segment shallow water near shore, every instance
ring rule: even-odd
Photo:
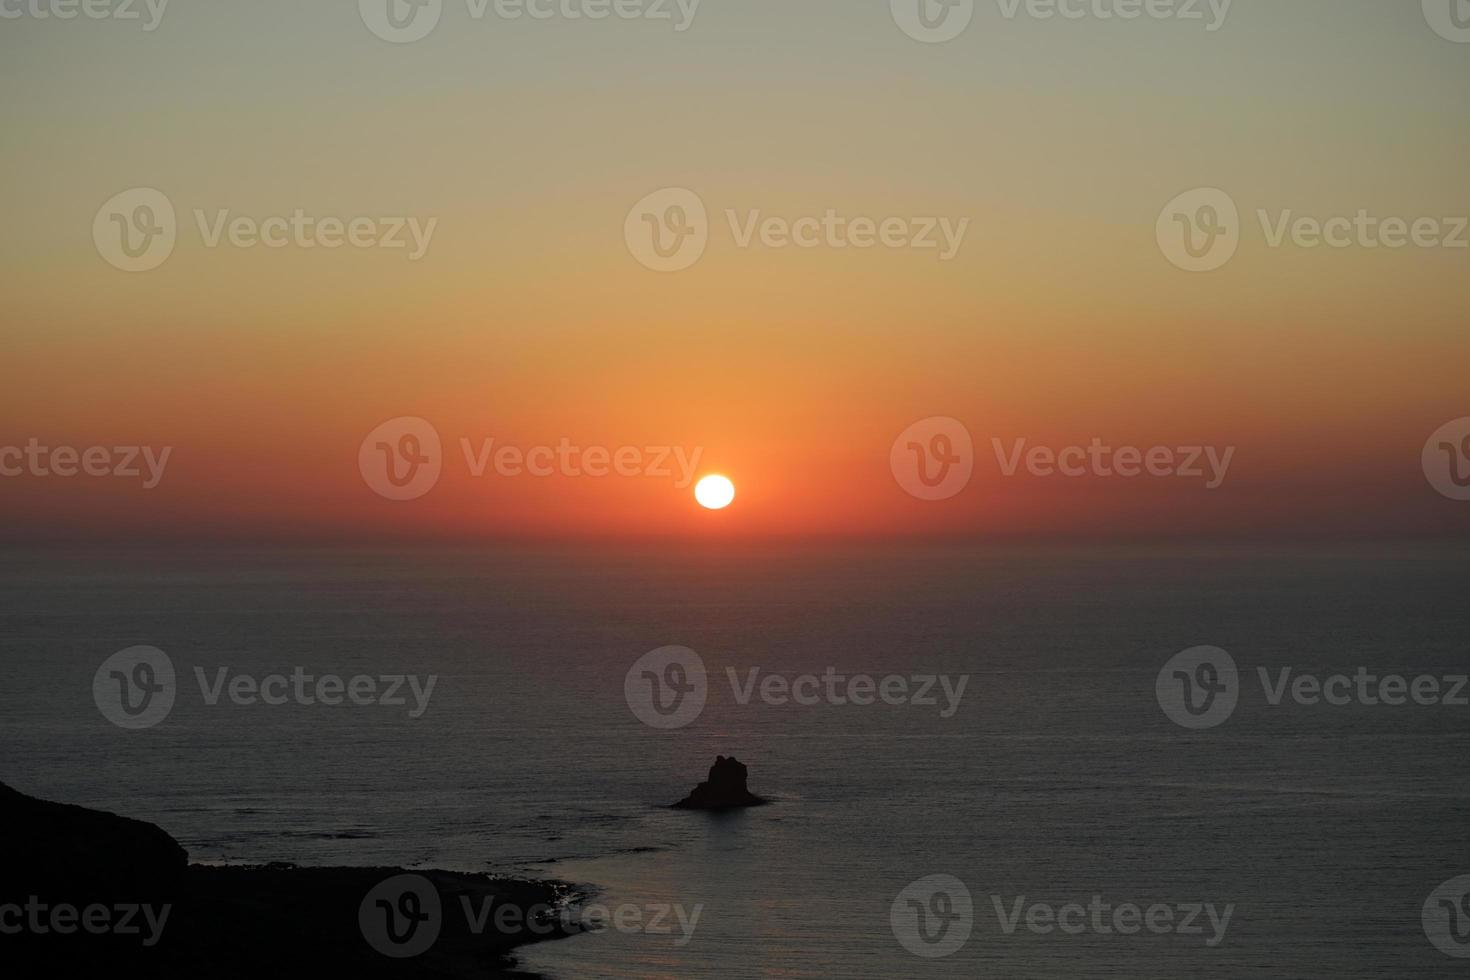
[[[1419,910],[1434,887],[1470,870],[1470,786],[1463,777],[1470,707],[1271,704],[1256,673],[1455,675],[1470,671],[1470,563],[1463,554],[1421,549],[1018,550],[955,546],[601,550],[499,546],[475,549],[7,553],[0,579],[8,708],[0,722],[7,782],[30,794],[156,821],[201,861],[398,865],[498,871],[591,884],[609,909],[667,910],[668,934],[618,928],[527,949],[523,964],[551,977],[611,976],[1398,977],[1462,976],[1423,936]],[[194,672],[287,676],[298,666],[313,674],[438,677],[421,718],[406,706],[206,703]],[[997,905],[1089,903],[1096,895],[1109,904],[1234,906],[1221,942],[1195,935],[1006,930]],[[764,675],[969,676],[952,717],[939,704],[768,704],[739,690],[754,667]],[[1241,702],[1225,725],[1192,733],[1170,722],[1155,699],[1155,678],[1170,656],[1203,643],[1227,649],[1242,668]],[[140,643],[163,649],[178,667],[179,695],[165,722],[144,731],[120,731],[92,701],[93,673],[110,654]],[[695,649],[709,667],[709,703],[688,727],[661,732],[638,721],[624,697],[625,673],[643,653],[672,643]],[[974,896],[973,935],[944,959],[918,959],[894,937],[889,906],[910,882],[936,873],[959,878]],[[721,815],[671,810],[722,753],[737,755],[771,806]]]

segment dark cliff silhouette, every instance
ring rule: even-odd
[[[674,808],[684,809],[715,810],[731,809],[763,805],[769,801],[751,793],[747,787],[748,768],[733,757],[718,756],[716,762],[710,769],[708,779],[698,784],[687,797],[675,804]]]
[[[515,947],[568,934],[556,913],[572,892],[566,884],[440,871],[415,871],[437,895],[439,909],[432,946],[409,958],[393,958],[370,945],[361,916],[398,910],[398,901],[373,902],[367,897],[386,880],[409,872],[393,868],[299,868],[291,865],[241,866],[188,865],[186,850],[156,825],[82,807],[38,800],[0,783],[0,915],[5,917],[8,933],[0,937],[0,959],[7,977],[140,975],[161,978],[244,978],[313,976],[458,978],[517,976],[507,955]],[[87,928],[89,914],[107,924],[107,930]],[[506,905],[520,910],[507,920],[496,920]],[[426,904],[401,905],[418,916]],[[475,919],[488,904],[492,914]]]

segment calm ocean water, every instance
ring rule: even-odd
[[[109,809],[162,824],[200,860],[430,866],[557,877],[598,886],[604,905],[700,909],[691,939],[614,930],[535,948],[525,963],[553,977],[1398,977],[1463,977],[1466,961],[1448,958],[1425,939],[1420,909],[1437,885],[1470,871],[1470,707],[1268,704],[1255,670],[1447,676],[1470,671],[1470,563],[1463,554],[1422,551],[1024,551],[973,547],[833,548],[602,550],[505,547],[454,551],[7,552],[0,577],[5,689],[3,780],[34,795]],[[393,707],[205,704],[193,672],[288,673],[298,665],[313,673],[438,675],[423,717]],[[725,669],[785,674],[969,675],[957,712],[945,719],[939,706],[738,703]],[[1185,935],[1005,932],[992,905],[1088,903],[1095,895],[1108,903],[1235,906],[1222,942]],[[179,670],[179,699],[164,722],[141,732],[114,728],[93,704],[92,675],[111,653],[139,643],[162,648]],[[1203,643],[1227,649],[1242,670],[1240,705],[1221,727],[1191,733],[1169,721],[1156,701],[1155,678],[1170,656]],[[624,700],[624,675],[641,654],[671,643],[695,649],[710,668],[709,704],[689,727],[662,732],[640,723]],[[895,938],[889,906],[908,884],[938,873],[960,879],[974,897],[973,933],[944,959],[918,959]],[[724,817],[667,810],[725,753],[750,765],[752,788],[777,804]]]

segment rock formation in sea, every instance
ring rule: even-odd
[[[747,785],[748,771],[746,766],[733,757],[718,756],[706,781],[699,783],[689,795],[673,806],[682,809],[715,810],[739,808],[762,805],[768,801],[750,792]]]

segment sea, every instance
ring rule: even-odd
[[[1470,960],[1470,905],[1454,880],[1470,874],[1470,709],[1454,678],[1470,673],[1470,554],[1429,543],[1030,546],[1007,543],[723,543],[348,548],[8,548],[0,561],[0,662],[4,668],[0,780],[31,795],[108,810],[160,824],[200,862],[342,864],[483,871],[574,882],[599,929],[523,950],[520,968],[548,977],[1414,978],[1463,977]],[[103,710],[109,657],[138,646],[163,653],[175,671],[173,705],[146,727],[121,727]],[[738,757],[767,806],[721,813],[672,809],[721,755]],[[352,701],[251,696],[252,683],[293,674],[373,679]],[[1220,699],[1196,715],[1167,695],[1184,677]],[[653,650],[704,670],[644,673]],[[670,685],[653,713],[629,693]]]

